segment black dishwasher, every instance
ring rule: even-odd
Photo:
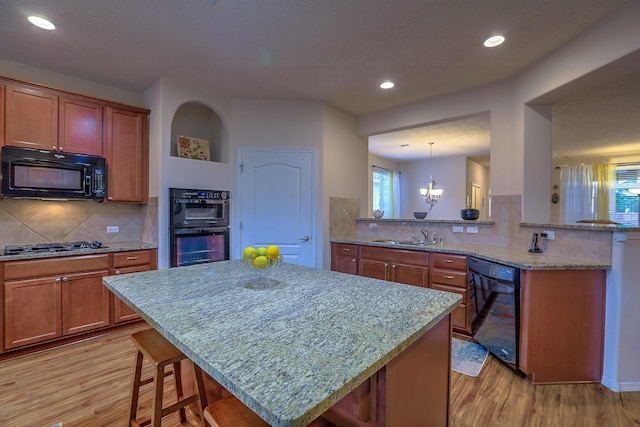
[[[472,326],[474,340],[481,344],[497,357],[517,372],[522,375],[518,363],[520,319],[520,269],[481,259],[470,257],[468,261],[470,289],[477,316]]]

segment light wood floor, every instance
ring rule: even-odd
[[[123,331],[111,335],[16,359],[0,362],[0,427],[50,427],[59,422],[63,422],[63,427],[126,426],[132,368],[135,350],[129,339],[130,331]],[[640,392],[615,394],[600,384],[551,386],[532,386],[491,357],[477,379],[452,372],[451,427],[510,426],[574,426],[578,427],[613,426],[617,427],[640,426]],[[141,397],[141,415],[148,415],[152,393],[146,391]],[[181,426],[176,413],[164,419],[163,427]],[[174,401],[173,390],[169,385],[165,394],[169,403]],[[192,418],[183,426],[193,426],[197,423]],[[145,364],[145,374],[151,375],[150,366]]]

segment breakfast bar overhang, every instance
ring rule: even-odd
[[[256,274],[238,260],[105,277],[103,283],[212,377],[273,426],[305,426],[326,412],[363,382],[384,368],[386,389],[377,398],[384,410],[375,425],[395,426],[418,425],[448,425],[451,337],[450,314],[460,302],[460,295],[284,263],[277,269],[269,270],[268,276],[279,283],[263,290],[247,287]]]

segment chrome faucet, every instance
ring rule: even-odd
[[[424,245],[431,244],[435,244],[437,236],[435,232],[433,234],[433,238],[431,241],[429,238],[429,234],[428,230],[424,229],[420,229],[420,231],[422,234],[424,238],[423,243]]]

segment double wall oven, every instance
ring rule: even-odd
[[[173,267],[220,261],[229,259],[229,211],[230,195],[228,191],[213,190],[169,188],[170,208],[170,266]]]

